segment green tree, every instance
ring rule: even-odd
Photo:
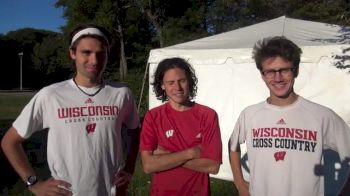
[[[40,73],[43,80],[43,84],[47,85],[51,83],[60,81],[64,78],[68,78],[72,72],[73,68],[68,57],[67,44],[63,38],[62,34],[53,35],[43,38],[42,42],[38,42],[33,48],[33,53],[31,59],[33,63],[33,67],[36,71]]]
[[[108,0],[78,0],[74,1],[58,0],[56,6],[64,8],[64,15],[67,19],[68,22],[66,27],[64,28],[65,32],[72,30],[72,28],[78,24],[89,23],[93,23],[104,26],[109,29],[112,35],[112,48],[111,52],[113,57],[110,62],[113,65],[119,65],[119,78],[123,80],[127,76],[128,70],[126,51],[128,40],[128,35],[124,32],[128,31],[129,26],[136,26],[129,21],[137,21],[133,20],[139,16],[133,14],[129,14],[132,13],[133,3],[131,0],[118,0],[114,1]]]
[[[23,75],[23,88],[35,88],[39,87],[43,85],[41,78],[39,77],[40,73],[36,69],[36,65],[32,62],[36,57],[33,52],[33,48],[38,44],[42,43],[44,39],[48,37],[57,35],[58,34],[50,31],[34,29],[30,28],[25,28],[14,31],[10,31],[3,37],[4,45],[1,46],[5,52],[1,52],[1,55],[4,55],[2,59],[4,59],[3,62],[6,62],[6,74],[3,78],[11,77],[10,81],[14,82],[7,82],[5,89],[18,88],[19,84],[19,58],[18,53],[23,53],[22,63]],[[55,42],[48,47],[55,47]],[[56,56],[51,58],[57,58]]]
[[[137,4],[141,12],[145,18],[149,21],[151,26],[150,31],[154,35],[154,40],[158,41],[160,47],[168,46],[174,44],[192,40],[206,36],[209,34],[206,15],[209,10],[210,10],[212,5],[212,1],[208,0],[207,1],[201,0],[180,0],[176,1],[144,0],[136,0]]]

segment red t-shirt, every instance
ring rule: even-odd
[[[201,158],[208,158],[222,163],[222,146],[218,118],[216,112],[210,108],[196,103],[188,110],[180,112],[172,109],[169,102],[147,112],[144,119],[142,127],[140,147],[140,151],[153,151],[159,146],[169,151],[174,152],[181,151],[201,144]],[[209,183],[209,175],[206,173],[198,172],[180,166],[169,170],[155,173],[152,176],[151,195],[169,196],[176,195],[194,195],[205,196],[210,194]]]

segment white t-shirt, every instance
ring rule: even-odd
[[[139,120],[133,96],[128,88],[122,84],[106,82],[99,93],[92,97],[85,94],[77,88],[72,79],[61,82],[53,84],[40,90],[25,107],[13,124],[13,126],[23,138],[27,138],[35,132],[44,128],[48,128],[47,157],[51,175],[56,179],[64,180],[72,184],[72,188],[73,194],[77,196],[95,195],[111,195],[111,190],[114,189],[113,180],[113,175],[124,165],[121,132],[122,126],[132,130],[139,126]]]
[[[250,170],[250,185],[249,190],[252,196],[324,196],[324,180],[322,176],[316,174],[318,166],[322,165],[323,159],[322,149],[331,149],[338,152],[342,160],[347,157],[350,158],[350,131],[348,126],[338,115],[328,108],[309,101],[299,96],[296,102],[291,105],[283,107],[271,105],[265,102],[247,107],[240,115],[230,139],[231,145],[231,150],[234,151],[238,143],[243,144],[246,140],[248,156],[248,162]]]

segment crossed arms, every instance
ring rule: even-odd
[[[196,147],[189,148],[182,151],[174,152],[170,152],[163,148],[159,147],[154,151],[141,151],[141,155],[143,166],[145,173],[151,173],[158,172],[170,169],[181,166],[192,170],[200,172],[213,174],[217,174],[221,163],[207,158],[200,158],[201,150],[200,146],[194,146]]]

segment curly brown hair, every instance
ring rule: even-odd
[[[262,72],[262,62],[268,58],[272,57],[276,57],[278,56],[282,58],[291,62],[292,62],[293,66],[295,69],[294,73],[293,73],[295,78],[298,74],[299,65],[300,61],[300,57],[302,53],[302,50],[294,43],[283,36],[277,36],[273,37],[269,37],[259,41],[254,45],[253,52],[253,59],[255,60],[257,68]]]
[[[155,72],[153,76],[155,80],[150,84],[153,86],[153,90],[158,100],[160,100],[163,102],[167,100],[167,97],[164,90],[161,87],[163,83],[163,78],[164,76],[166,71],[171,70],[169,69],[179,68],[185,71],[187,78],[189,82],[190,99],[192,99],[196,96],[197,90],[197,86],[198,80],[195,74],[195,72],[191,65],[185,60],[181,58],[169,58],[163,60],[159,63]]]

